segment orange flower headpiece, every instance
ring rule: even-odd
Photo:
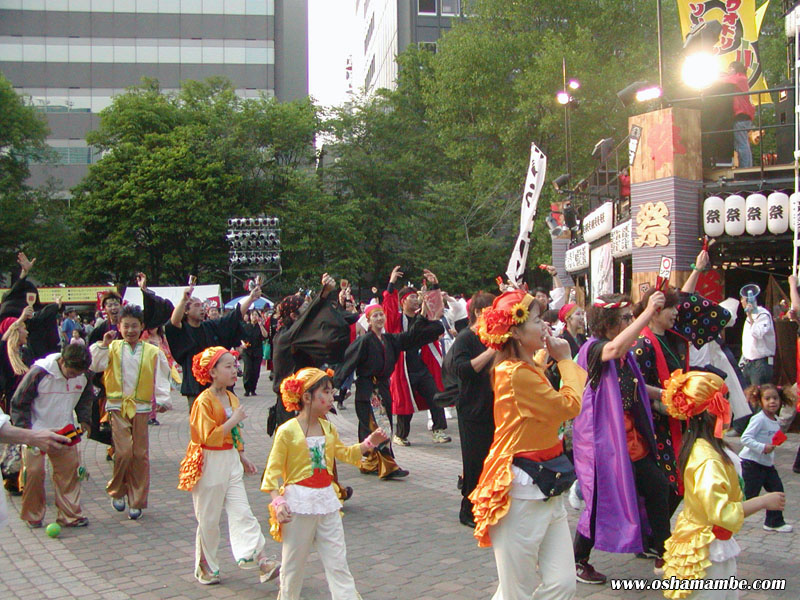
[[[334,373],[330,368],[325,371],[315,368],[302,368],[293,375],[284,379],[281,383],[280,387],[281,399],[286,410],[291,412],[300,410],[300,400],[303,394],[323,377],[333,377]]]
[[[525,323],[530,315],[529,308],[534,299],[530,294],[520,290],[513,290],[502,294],[496,298],[491,306],[484,309],[479,318],[477,331],[482,342],[487,346],[497,350],[501,349],[511,336],[511,327]]]
[[[716,421],[714,433],[715,437],[722,439],[723,428],[729,424],[731,419],[730,403],[726,397],[728,389],[722,378],[716,374],[702,371],[692,371],[685,373],[679,369],[674,371],[665,385],[662,400],[670,416],[680,420],[686,420],[707,411],[716,417]]]
[[[212,381],[210,371],[224,354],[229,353],[238,358],[239,353],[219,346],[214,346],[206,349],[194,356],[192,360],[192,372],[197,382],[203,385],[209,385]]]

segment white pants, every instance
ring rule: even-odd
[[[706,569],[706,571],[704,579],[710,580],[715,579],[728,579],[736,576],[737,568],[735,557],[721,562],[712,562],[710,567]],[[688,596],[686,600],[738,600],[739,596],[738,590],[698,590]]]
[[[205,559],[211,571],[216,573],[219,569],[217,554],[220,538],[220,530],[219,523],[223,506],[227,514],[230,543],[235,560],[253,561],[252,566],[257,567],[257,555],[265,547],[265,540],[261,528],[250,507],[243,482],[243,470],[237,449],[215,451],[203,449],[204,459],[202,476],[192,491],[193,503],[197,520],[195,572],[202,557]]]
[[[499,582],[498,589],[491,600],[564,600],[573,598],[576,592],[574,557],[571,538],[562,497],[558,496],[547,501],[511,498],[509,512],[489,531],[496,560]],[[541,581],[537,587],[537,565]]]
[[[324,515],[293,514],[291,521],[282,525],[283,548],[282,552],[279,600],[299,600],[305,572],[305,566],[313,544],[323,565],[330,592],[333,600],[362,600],[356,589],[354,580],[347,565],[346,548],[341,517],[338,510]]]

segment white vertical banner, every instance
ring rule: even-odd
[[[538,201],[544,182],[547,158],[535,144],[531,144],[531,153],[521,205],[520,226],[519,234],[507,267],[506,275],[508,279],[518,285],[522,283],[530,244],[530,239],[537,210]]]

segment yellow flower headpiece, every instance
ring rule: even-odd
[[[511,336],[511,327],[521,325],[527,321],[530,315],[530,306],[534,299],[530,294],[520,290],[514,290],[505,293],[496,298],[491,307],[484,308],[478,320],[477,332],[482,342],[487,346],[497,350],[501,349]]]
[[[731,414],[730,405],[726,397],[728,389],[722,378],[714,373],[702,371],[692,371],[685,373],[681,369],[675,370],[665,384],[662,396],[662,402],[665,406],[670,416],[679,420],[686,420],[707,411],[716,417],[714,436],[718,438],[722,437],[723,427],[730,423]]]

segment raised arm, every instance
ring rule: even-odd
[[[250,292],[248,296],[244,299],[240,305],[240,312],[243,318],[246,315],[250,307],[254,301],[261,297],[262,291],[260,286],[256,285]]]
[[[182,328],[182,323],[186,308],[186,306],[192,296],[195,287],[190,285],[184,289],[183,294],[177,305],[175,306],[170,319],[170,323],[175,327],[179,329]]]
[[[798,291],[798,277],[792,274],[789,278],[789,290],[791,301],[791,309],[794,313],[795,320],[800,320],[800,291]]]
[[[701,251],[697,256],[695,263],[692,268],[692,272],[680,290],[686,293],[694,293],[701,272],[708,266],[710,259],[708,252],[702,249]]]
[[[614,359],[622,358],[631,348],[635,343],[642,330],[648,325],[651,319],[664,305],[665,301],[665,295],[661,292],[655,292],[650,298],[647,306],[643,312],[627,327],[622,331],[612,340],[604,345],[601,360],[604,362]]]

